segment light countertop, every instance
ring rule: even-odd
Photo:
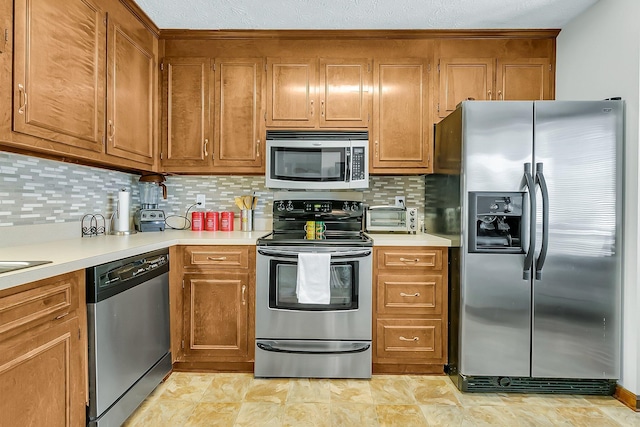
[[[138,233],[125,236],[115,236],[111,235],[92,237],[77,237],[22,244],[12,244],[0,248],[0,261],[36,261],[47,260],[51,263],[0,274],[0,290],[113,261],[146,252],[178,245],[255,245],[257,240],[270,231],[243,232],[239,231],[229,232],[195,232],[188,230],[167,230],[163,232]],[[452,240],[439,236],[427,234],[370,234],[374,242],[374,246],[437,246],[448,247],[454,244]]]

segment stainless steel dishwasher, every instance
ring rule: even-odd
[[[171,370],[168,281],[169,261],[168,251],[163,249],[100,265],[87,270],[87,299],[89,374],[89,405],[87,413],[87,425],[103,427],[110,426],[120,426]]]

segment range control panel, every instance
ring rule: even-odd
[[[332,211],[332,206],[331,202],[312,201],[314,202],[304,202],[304,212],[321,213],[327,213]]]
[[[364,207],[362,202],[358,201],[336,201],[314,200],[310,201],[306,200],[276,200],[274,203],[274,214],[285,214],[289,213],[296,214],[327,214],[341,212],[353,214],[362,214]]]

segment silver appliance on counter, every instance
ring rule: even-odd
[[[612,394],[620,374],[621,334],[621,261],[623,113],[623,101],[463,102],[451,115],[436,125],[436,157],[447,172],[427,177],[427,187],[435,189],[426,202],[427,209],[437,212],[435,232],[443,232],[452,216],[444,213],[460,212],[460,247],[452,250],[450,260],[450,342],[448,372],[462,391],[521,392],[580,394]]]
[[[394,206],[371,206],[366,209],[365,221],[366,225],[365,228],[367,232],[394,232],[414,234],[418,231],[418,209],[414,207]]]
[[[266,134],[266,187],[276,189],[309,190],[343,190],[368,188],[369,180],[368,131],[313,131],[269,130]]]
[[[163,199],[167,199],[167,189],[164,183],[166,178],[160,174],[149,174],[140,176],[138,185],[140,196],[141,208],[134,213],[134,225],[136,230],[142,232],[161,231],[165,231],[165,214],[163,210],[159,209],[160,194]]]
[[[89,404],[87,412],[87,425],[99,427],[120,426],[126,420],[172,369],[170,346],[168,278],[169,264],[168,250],[164,249],[116,261],[87,269],[87,298],[89,374]]]
[[[361,193],[314,192],[283,192],[274,194],[273,215],[273,232],[257,241],[256,314],[256,343],[254,376],[262,377],[370,378],[372,366],[372,240],[362,232],[363,206]],[[299,281],[301,256],[310,255],[324,255],[327,269],[325,287],[328,296],[325,301],[303,300]],[[321,222],[324,231],[307,240],[308,221]]]

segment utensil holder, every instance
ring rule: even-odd
[[[242,209],[241,212],[241,231],[253,231],[253,225],[254,211],[251,209]]]

